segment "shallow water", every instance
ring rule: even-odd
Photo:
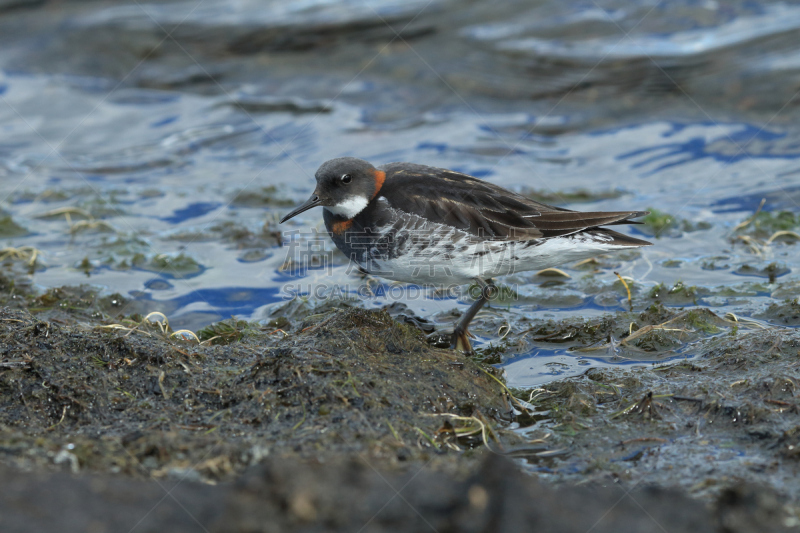
[[[800,7],[785,3],[649,2],[449,2],[338,1],[276,2],[161,2],[157,4],[66,1],[53,6],[0,1],[0,68],[0,209],[14,221],[0,226],[3,246],[34,246],[43,252],[32,279],[42,287],[89,283],[134,299],[132,309],[165,312],[173,326],[195,329],[228,316],[265,321],[294,294],[310,295],[311,306],[359,298],[369,308],[401,301],[415,313],[448,327],[452,308],[466,309],[469,299],[440,297],[357,277],[324,236],[320,212],[311,211],[280,227],[276,219],[310,194],[317,165],[330,158],[351,154],[377,163],[409,161],[451,168],[521,191],[537,190],[556,204],[577,209],[660,209],[678,220],[655,236],[641,225],[625,231],[654,239],[655,245],[636,253],[604,259],[591,272],[565,264],[569,279],[543,280],[529,272],[502,279],[519,297],[485,311],[475,329],[481,348],[502,343],[496,325],[508,323],[515,335],[528,319],[594,317],[628,307],[614,271],[635,280],[634,302],[639,310],[648,304],[647,291],[659,284],[697,286],[695,297],[666,299],[671,306],[709,306],[715,313],[761,317],[769,305],[797,295],[799,246],[790,239],[760,237],[755,247],[733,240],[735,227],[755,211],[764,197],[763,212],[800,211],[800,129],[797,125],[800,70]],[[502,362],[512,386],[530,387],[595,366],[650,363],[654,361],[583,357],[558,346],[542,344],[509,351]],[[690,344],[659,359],[692,356]],[[591,193],[579,203],[569,193],[579,190]]]

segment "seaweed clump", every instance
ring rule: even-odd
[[[695,223],[685,219],[680,219],[670,214],[652,207],[648,207],[649,214],[644,217],[641,221],[643,224],[642,231],[646,234],[658,238],[664,236],[680,236],[681,232],[691,232],[710,229],[712,224],[702,221]]]
[[[5,416],[0,439],[0,458],[7,463],[45,466],[60,456],[66,468],[160,477],[177,476],[208,480],[228,479],[268,456],[320,458],[362,453],[376,464],[399,464],[441,456],[440,463],[457,469],[459,453],[498,438],[508,409],[501,384],[471,359],[429,347],[419,329],[394,321],[386,312],[352,309],[316,315],[277,332],[230,320],[199,332],[211,342],[199,343],[159,322],[71,326],[37,318],[24,311],[0,310],[0,348],[5,356],[0,371],[0,410]],[[40,297],[41,305],[76,307],[76,313],[95,305],[89,295],[77,294],[71,297],[59,293]]]
[[[15,222],[10,215],[4,215],[0,210],[0,238],[11,238],[23,236],[28,234],[28,230]]]
[[[683,281],[678,281],[671,287],[663,283],[654,286],[648,293],[648,298],[672,305],[686,305],[691,304],[696,305],[699,297],[707,295],[709,291],[701,287],[686,285]]]
[[[739,235],[747,235],[759,239],[768,239],[778,232],[790,232],[800,230],[800,215],[789,211],[763,211],[759,210],[756,214],[746,221],[742,223],[735,229],[735,233]]]
[[[792,299],[787,299],[781,303],[771,303],[769,307],[764,311],[755,316],[766,319],[774,323],[785,326],[796,326],[800,325],[800,299],[796,298]]]
[[[254,189],[245,189],[235,194],[231,202],[231,206],[240,207],[262,208],[265,207],[288,207],[294,205],[293,201],[280,195],[278,188],[274,185],[270,185]]]

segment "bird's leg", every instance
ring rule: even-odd
[[[481,292],[480,296],[469,308],[462,316],[455,328],[451,342],[451,349],[458,350],[468,354],[473,353],[473,350],[469,338],[468,326],[479,311],[488,300],[493,291],[496,290],[493,280],[484,281],[480,279],[476,278],[477,282],[481,288]]]

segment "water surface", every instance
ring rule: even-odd
[[[511,323],[514,335],[529,320],[596,317],[628,308],[614,271],[635,280],[638,307],[647,304],[646,293],[658,284],[696,286],[695,297],[666,303],[759,318],[770,305],[797,295],[798,245],[790,238],[749,246],[732,232],[765,200],[763,212],[800,211],[798,99],[800,72],[800,6],[778,2],[559,2],[341,1],[271,2],[207,0],[148,4],[117,2],[12,3],[0,16],[0,208],[14,223],[0,229],[4,247],[34,246],[43,252],[32,280],[43,288],[85,282],[132,299],[135,308],[165,312],[174,327],[196,328],[230,316],[265,321],[297,293],[318,307],[332,303],[381,307],[400,301],[414,313],[446,327],[470,300],[409,291],[357,276],[326,238],[317,210],[278,227],[277,218],[312,192],[314,170],[326,159],[350,155],[380,163],[408,161],[456,169],[519,191],[537,191],[556,204],[577,209],[657,209],[674,216],[677,224],[658,232],[632,227],[630,233],[654,240],[655,246],[620,257],[603,258],[591,271],[565,264],[569,279],[542,280],[533,273],[519,273],[501,281],[515,289],[519,298],[487,309],[475,327],[480,348],[502,344],[498,324]],[[650,364],[654,361],[582,356],[549,343],[522,344],[502,356],[510,385],[529,387],[606,364]],[[692,356],[690,344],[660,359]],[[577,203],[573,191],[588,191]]]

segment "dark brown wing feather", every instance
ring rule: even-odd
[[[527,240],[565,235],[602,225],[631,224],[628,219],[648,214],[644,212],[577,212],[540,203],[480,179],[444,169],[406,163],[390,163],[379,168],[386,173],[386,179],[380,193],[394,208],[491,239]]]

